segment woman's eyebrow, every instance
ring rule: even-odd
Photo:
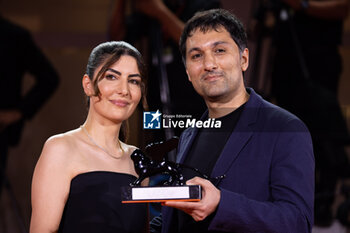
[[[121,75],[121,72],[118,71],[114,69],[110,68],[108,68],[107,71],[110,71],[119,75]]]
[[[122,75],[122,73],[114,69],[110,68],[109,68],[106,70],[114,73],[118,75]],[[131,74],[127,76],[129,77],[141,77],[141,75],[137,73],[135,74]]]

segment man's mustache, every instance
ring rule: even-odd
[[[223,76],[224,74],[224,72],[222,71],[207,71],[206,73],[201,76],[201,80],[203,80],[207,78],[209,76]]]

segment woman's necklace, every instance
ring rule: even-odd
[[[87,131],[85,127],[82,124],[80,127],[92,143],[97,147],[106,153],[106,154],[115,159],[119,159],[124,155],[117,157],[119,156],[115,156],[111,154],[105,149],[97,144],[95,141]],[[124,151],[121,145],[120,140],[118,140],[118,144],[122,152],[124,153]]]

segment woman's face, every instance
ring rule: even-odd
[[[109,119],[115,122],[121,122],[127,119],[132,115],[141,98],[141,76],[138,68],[136,59],[134,57],[127,55],[122,55],[119,60],[109,67],[98,83],[98,87],[100,91],[100,96],[91,96],[91,104],[95,111],[101,116]],[[103,65],[103,64],[97,68],[94,75],[94,79]]]

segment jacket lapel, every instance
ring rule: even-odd
[[[219,176],[224,175],[238,156],[240,152],[244,147],[252,136],[254,131],[254,125],[257,119],[257,115],[260,109],[260,105],[262,104],[262,99],[259,95],[255,93],[253,89],[247,88],[248,93],[250,94],[250,98],[246,104],[234,131],[229,138],[220,156],[213,169],[211,176],[213,178]],[[179,150],[177,156],[177,162],[182,163],[187,155],[190,149],[194,139],[198,132],[198,129],[194,128],[184,134],[179,144],[183,145]],[[206,119],[208,112],[206,111],[200,119]]]
[[[184,133],[181,137],[181,142],[180,140],[179,145],[183,145],[179,149],[177,153],[177,162],[179,163],[183,163],[187,155],[196,136],[198,132],[198,130],[197,128],[194,128],[184,131]],[[202,115],[201,120],[205,120],[207,118],[208,112],[209,111],[204,111],[206,112]]]
[[[250,93],[250,97],[244,108],[239,120],[233,132],[229,138],[223,150],[214,167],[211,176],[212,178],[224,175],[231,166],[238,156],[253,134],[254,129],[254,125],[256,121],[259,107],[262,102],[260,101],[261,97],[260,97],[251,89],[246,90]]]

